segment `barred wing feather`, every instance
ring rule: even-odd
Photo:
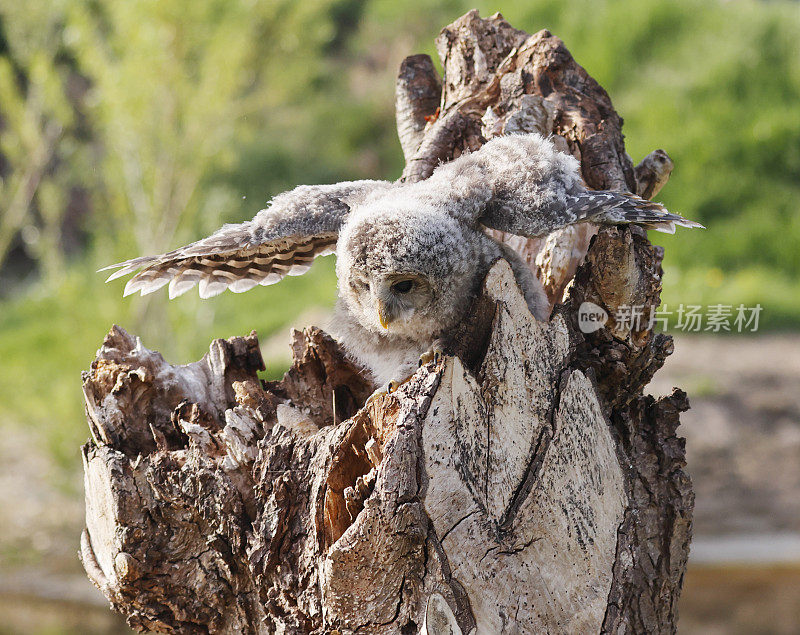
[[[551,141],[537,134],[503,136],[493,139],[476,151],[439,166],[428,180],[418,186],[425,190],[426,199],[439,201],[452,215],[469,223],[480,223],[486,227],[521,236],[538,237],[575,223],[590,222],[601,224],[636,224],[662,232],[674,232],[676,225],[702,228],[700,224],[668,211],[661,205],[633,195],[617,192],[588,190],[583,182],[578,161],[570,155],[558,151]]]
[[[213,297],[228,289],[239,294],[258,285],[272,285],[287,275],[301,275],[307,271],[316,257],[334,253],[339,230],[349,211],[350,200],[375,190],[388,187],[388,183],[373,181],[358,181],[324,186],[302,186],[278,196],[251,221],[225,226],[210,236],[165,254],[135,258],[100,270],[117,269],[107,281],[137,272],[127,283],[124,292],[125,296],[138,292],[142,295],[150,294],[168,284],[170,299],[182,295],[197,285],[202,298]]]
[[[666,233],[675,233],[675,225],[691,228],[704,228],[701,224],[669,211],[661,204],[634,195],[609,191],[587,191],[567,196],[567,207],[576,217],[576,223],[585,220],[601,224],[637,224],[649,229]]]

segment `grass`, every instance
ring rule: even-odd
[[[699,266],[686,270],[666,264],[662,295],[662,309],[675,310],[680,304],[707,307],[720,304],[733,306],[734,310],[741,304],[748,308],[761,306],[758,331],[793,331],[797,329],[800,312],[800,282],[765,267],[752,267],[726,274],[720,268]],[[669,257],[664,259],[669,262]]]

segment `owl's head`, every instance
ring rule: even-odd
[[[342,230],[337,246],[337,274],[339,282],[339,295],[364,328],[374,332],[416,339],[422,334],[434,334],[450,328],[463,312],[474,293],[476,272],[480,270],[483,259],[475,250],[474,232],[442,211],[421,201],[399,197],[394,201],[381,201],[355,209]]]

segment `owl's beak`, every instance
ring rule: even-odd
[[[390,321],[384,304],[381,300],[377,300],[377,304],[378,318],[381,325],[384,329],[388,329],[388,326]]]

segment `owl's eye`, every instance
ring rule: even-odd
[[[408,293],[412,288],[414,283],[410,280],[405,280],[396,283],[391,286],[392,290],[397,293],[402,294]]]

